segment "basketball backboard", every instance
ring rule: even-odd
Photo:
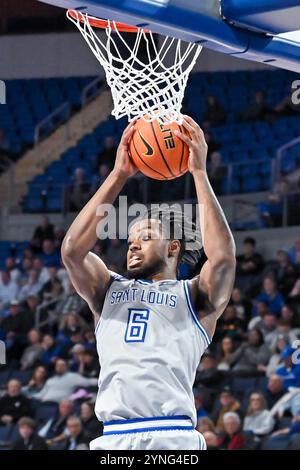
[[[213,50],[237,57],[255,61],[294,71],[300,72],[300,38],[297,32],[300,28],[300,0],[234,0],[203,0],[199,1],[191,0],[43,0],[41,1],[68,9],[77,9],[84,13],[101,18],[110,19],[137,26],[142,26],[158,33],[183,39],[189,42],[195,42]]]

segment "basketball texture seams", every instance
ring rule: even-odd
[[[188,170],[188,164],[189,148],[183,141],[174,134],[174,130],[180,130],[180,132],[188,134],[185,128],[176,123],[168,124],[160,124],[156,119],[152,122],[148,122],[140,118],[135,124],[135,129],[129,144],[129,151],[132,159],[139,170],[148,177],[159,180],[170,180],[183,175]]]

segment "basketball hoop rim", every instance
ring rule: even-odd
[[[125,23],[117,22],[112,20],[102,19],[85,14],[77,10],[68,9],[66,14],[75,20],[79,20],[82,23],[88,22],[90,26],[101,29],[105,29],[110,26],[112,30],[116,31],[121,32],[135,33],[142,29],[146,33],[150,33],[150,31],[136,26],[132,26]]]

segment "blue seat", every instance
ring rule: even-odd
[[[231,384],[233,391],[236,393],[238,397],[248,397],[256,388],[257,379],[255,378],[240,378],[236,377],[238,378],[233,378]]]
[[[41,425],[45,423],[50,419],[54,417],[58,409],[58,405],[55,404],[39,403],[36,402],[34,406],[35,412],[35,418],[39,424],[37,425]]]
[[[30,371],[13,371],[10,378],[13,378],[18,380],[24,385],[28,384],[29,381],[32,375],[32,372]]]

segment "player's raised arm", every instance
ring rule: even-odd
[[[107,178],[95,194],[78,215],[70,227],[63,241],[61,252],[63,262],[68,272],[74,286],[77,291],[88,303],[96,318],[100,314],[104,297],[110,281],[110,274],[104,262],[97,256],[91,252],[97,240],[96,230],[97,226],[103,217],[96,215],[97,208],[102,204],[113,204],[123,187],[129,177],[134,175],[137,171],[135,167],[131,162],[128,155],[128,142],[134,128],[134,123],[130,123],[125,130],[122,136],[118,149],[114,168]]]
[[[207,146],[203,132],[195,121],[188,116],[184,116],[184,126],[189,131],[191,138],[179,132],[178,136],[187,143],[190,149],[189,162],[189,170],[193,176],[196,188],[198,203],[202,205],[203,215],[201,219],[201,231],[203,242],[204,251],[208,259],[202,269],[200,275],[190,281],[191,290],[194,301],[197,306],[197,297],[206,292],[212,308],[210,313],[201,319],[209,334],[212,336],[214,332],[217,318],[222,314],[229,301],[234,282],[235,272],[235,243],[231,232],[222,209],[215,195],[209,182],[206,170]]]

